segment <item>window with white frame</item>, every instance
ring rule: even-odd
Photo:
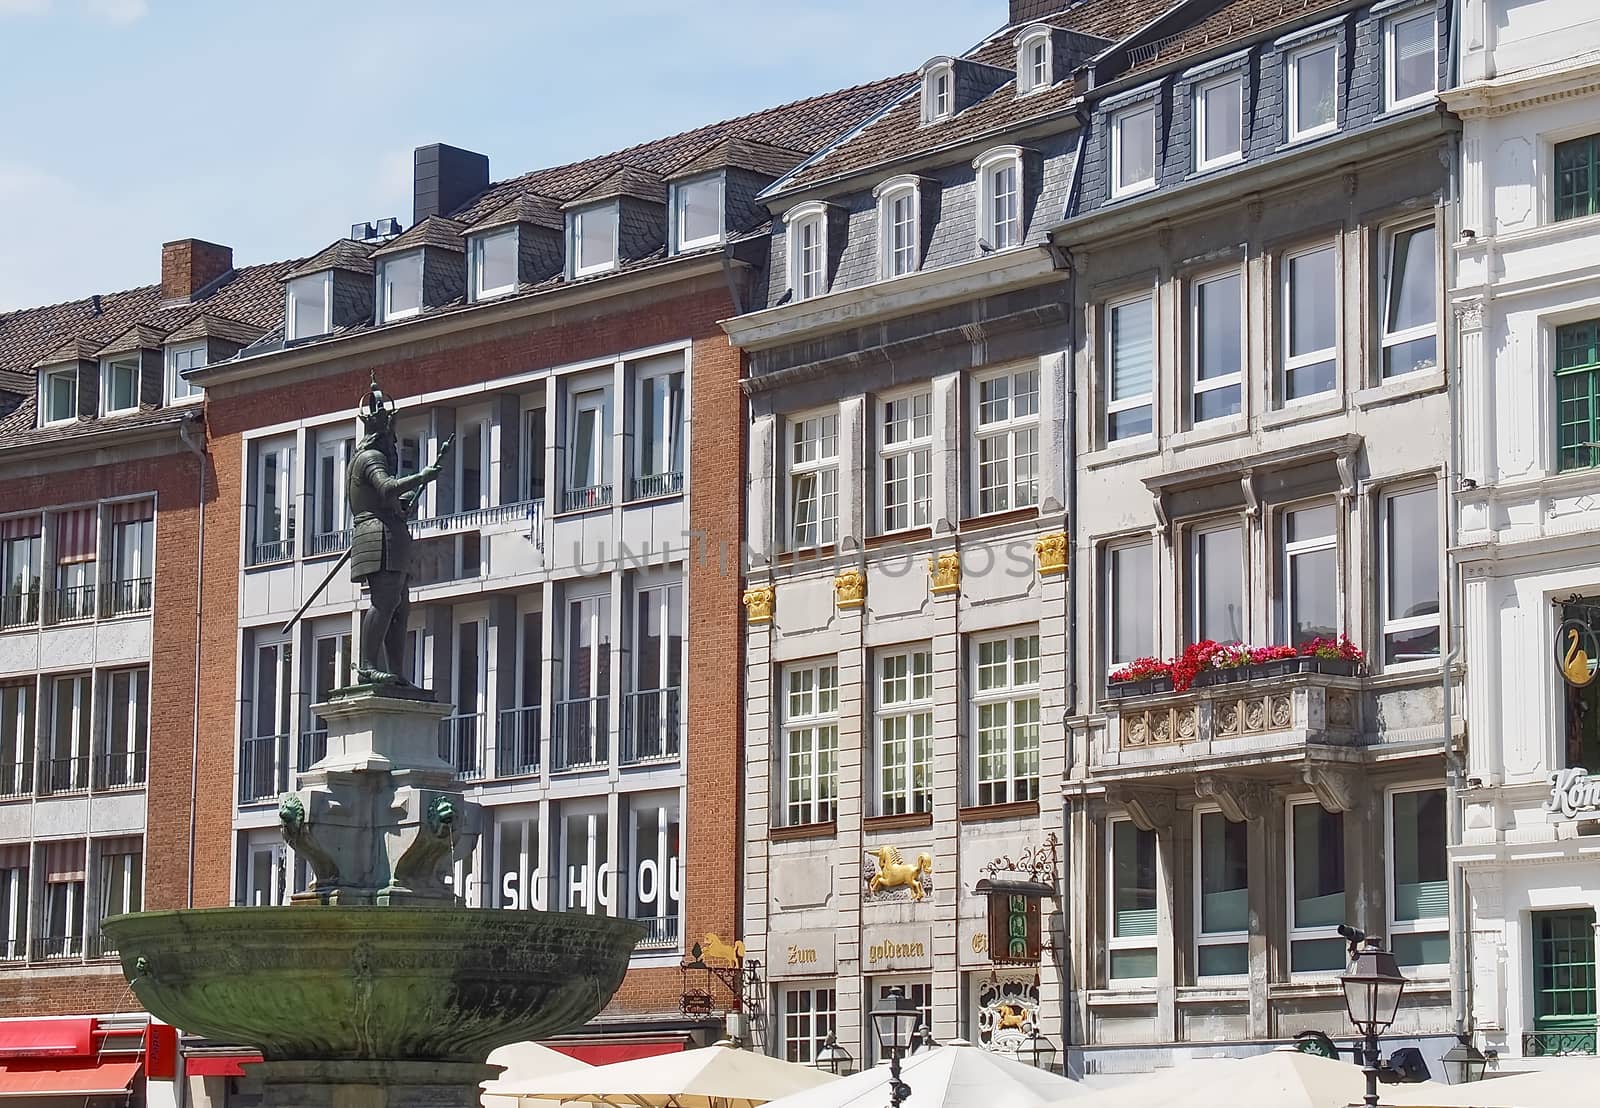
[[[570,405],[568,473],[563,508],[572,511],[603,507],[611,503],[610,471],[611,415],[608,389],[601,387],[579,390],[571,394]]]
[[[1131,299],[1109,303],[1106,309],[1106,353],[1107,361],[1106,440],[1111,443],[1153,434],[1155,371],[1154,325],[1154,297],[1148,293]]]
[[[917,271],[919,258],[919,190],[915,178],[895,178],[876,189],[878,208],[880,255],[880,276],[885,279],[902,276]]]
[[[1389,934],[1390,946],[1401,966],[1409,970],[1419,967],[1444,968],[1450,962],[1446,792],[1440,788],[1395,791],[1390,794],[1389,851],[1391,877]]]
[[[784,702],[781,777],[783,792],[783,824],[789,826],[828,823],[836,819],[838,740],[838,670],[833,663],[808,663],[784,668]]]
[[[880,424],[879,458],[882,513],[881,528],[884,533],[931,525],[932,455],[931,392],[922,391],[879,402]]]
[[[837,1009],[836,992],[832,986],[783,987],[780,994],[783,1023],[782,1055],[787,1061],[809,1065],[815,1062],[829,1035],[836,1030]]]
[[[101,362],[100,415],[112,415],[135,410],[139,407],[140,395],[140,359],[138,353],[109,359]]]
[[[1217,809],[1196,810],[1195,852],[1196,882],[1196,978],[1243,977],[1248,975],[1249,904],[1248,823],[1230,821]]]
[[[104,675],[102,693],[105,699],[103,708],[104,728],[102,753],[96,775],[99,788],[116,788],[142,784],[146,781],[147,763],[149,703],[149,668],[140,667],[112,671]]]
[[[1018,95],[1026,95],[1040,91],[1050,86],[1052,82],[1051,40],[1049,31],[1044,28],[1036,28],[1024,34],[1019,44],[1017,64]]]
[[[1195,112],[1195,167],[1198,172],[1239,161],[1242,156],[1242,101],[1243,77],[1236,73],[1195,84],[1192,93]]]
[[[294,467],[295,463],[295,450],[291,441],[262,443],[256,450],[254,481],[254,534],[250,549],[250,565],[293,558],[296,526]]]
[[[923,647],[908,650],[892,649],[878,654],[878,699],[875,712],[878,734],[879,815],[931,812],[933,720],[933,670],[932,651]]]
[[[1037,633],[981,639],[972,644],[974,672],[971,694],[976,768],[974,804],[987,805],[1037,800],[1039,791],[1040,703],[1040,641]]]
[[[1433,485],[1389,493],[1382,498],[1381,554],[1383,569],[1383,658],[1386,665],[1438,660],[1440,649],[1440,552],[1437,489]]]
[[[0,684],[0,799],[28,795],[34,788],[35,760],[34,745],[36,730],[35,700],[36,687],[33,678]]]
[[[638,397],[634,496],[638,498],[679,494],[683,487],[684,459],[684,375],[681,357],[675,355],[640,367],[637,376]]]
[[[1290,970],[1292,974],[1338,974],[1346,968],[1346,943],[1335,931],[1346,919],[1344,813],[1327,811],[1316,800],[1289,804],[1289,886]]]
[[[922,96],[922,117],[924,124],[948,118],[952,114],[954,97],[954,80],[952,67],[947,63],[930,67],[923,75]]]
[[[188,371],[201,368],[208,364],[208,344],[204,341],[171,345],[166,348],[166,364],[167,394],[170,401],[176,402],[203,397],[204,391],[201,387],[190,382],[184,375]]]
[[[1154,587],[1152,546],[1147,539],[1131,543],[1111,546],[1106,549],[1105,624],[1107,631],[1107,661],[1111,668],[1154,655],[1154,633],[1153,629]]]
[[[240,832],[238,844],[238,868],[236,880],[235,905],[259,907],[286,905],[291,892],[286,871],[286,849],[276,828],[261,830]]]
[[[1111,118],[1112,196],[1124,196],[1154,188],[1156,183],[1156,106],[1152,103],[1147,103],[1115,113]]]
[[[91,712],[92,698],[92,675],[83,673],[54,676],[51,680],[51,711],[48,748],[40,792],[61,793],[87,790],[89,786],[89,762],[93,728]]]
[[[83,954],[86,873],[84,841],[77,840],[43,843],[45,863],[41,931],[33,956],[43,960],[78,957]]]
[[[1112,819],[1109,824],[1109,907],[1108,978],[1115,985],[1152,981],[1157,975],[1157,952],[1155,943],[1158,932],[1156,873],[1156,839],[1154,831],[1141,830],[1129,819]]]
[[[97,590],[100,531],[99,511],[95,505],[54,512],[55,534],[55,594],[47,599],[46,619],[58,622],[94,618],[97,611]]]
[[[827,262],[826,231],[826,212],[813,205],[805,205],[802,210],[786,216],[789,286],[796,300],[809,299],[827,292],[826,266]]]
[[[1435,230],[1432,222],[1424,225],[1390,229],[1383,234],[1384,256],[1382,346],[1382,377],[1389,378],[1437,367],[1437,351]]]
[[[1385,21],[1385,39],[1386,107],[1392,110],[1432,100],[1436,90],[1437,78],[1435,16],[1430,8],[1397,15]]]
[[[681,251],[709,245],[721,240],[723,233],[723,206],[724,188],[723,177],[719,174],[673,185],[673,212],[676,248]]]
[[[1339,307],[1340,302],[1336,282],[1336,252],[1333,243],[1285,254],[1282,259],[1281,312],[1283,323],[1283,375],[1281,394],[1284,400],[1290,401],[1330,392],[1335,388]]]
[[[1293,509],[1282,513],[1279,572],[1281,593],[1280,630],[1283,640],[1295,647],[1315,638],[1330,638],[1338,634],[1341,626],[1339,615],[1337,515],[1334,504],[1324,504]]]
[[[1021,152],[1017,147],[1007,147],[984,154],[974,163],[978,176],[980,206],[978,224],[981,250],[983,241],[997,251],[1020,245],[1023,239],[1023,178]]]
[[[1194,280],[1191,285],[1191,380],[1192,424],[1237,415],[1241,411],[1243,354],[1242,335],[1242,281],[1238,270]]]
[[[1288,55],[1288,137],[1291,142],[1332,132],[1337,127],[1337,72],[1338,50],[1336,42],[1327,41],[1298,50]]]
[[[561,658],[561,702],[555,706],[554,731],[551,742],[552,770],[566,770],[607,764],[610,760],[611,612],[609,592],[566,598],[565,648]]]
[[[78,370],[74,367],[48,371],[40,375],[40,409],[42,426],[75,420],[78,416]]]
[[[30,887],[28,858],[29,844],[21,843],[0,846],[0,961],[20,961],[27,957],[26,941],[28,936]]]
[[[141,911],[143,902],[143,860],[142,840],[138,835],[99,840],[95,845],[99,862],[99,916],[101,920],[111,916]]]
[[[474,300],[481,300],[509,293],[517,287],[519,270],[519,234],[516,226],[472,236],[469,254],[471,273],[470,285]]]
[[[287,283],[285,332],[290,341],[302,340],[325,334],[331,331],[332,271],[302,276]]]
[[[1222,643],[1242,642],[1245,638],[1245,545],[1243,528],[1236,523],[1197,527],[1191,531],[1189,544],[1190,564],[1188,599],[1190,642],[1210,640]]]
[[[804,548],[830,544],[836,541],[837,524],[838,448],[838,415],[830,412],[789,419],[788,519],[790,524],[790,544],[792,548]]]
[[[1032,506],[1038,503],[1039,372],[1035,367],[986,375],[975,382],[977,466],[976,479],[977,510],[980,515]]]
[[[571,218],[572,256],[574,260],[574,275],[581,276],[606,271],[615,267],[618,255],[618,234],[619,228],[618,207],[614,202],[574,212]]]
[[[309,554],[329,553],[341,549],[348,542],[351,517],[346,497],[346,469],[354,447],[354,437],[334,434],[318,436],[314,496],[314,533],[308,550]]]
[[[933,1026],[933,998],[931,981],[926,978],[892,978],[874,977],[868,983],[867,994],[872,1000],[871,1007],[880,1007],[897,988],[903,997],[911,1003],[918,1013],[917,1032],[925,1031],[931,1034]],[[882,1054],[881,1044],[872,1041],[869,1058],[880,1061]],[[868,1034],[869,1040],[877,1040],[876,1034]]]
[[[384,258],[379,265],[380,311],[380,322],[387,322],[414,316],[420,312],[422,303],[424,255],[421,249]]]

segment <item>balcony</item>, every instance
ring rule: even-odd
[[[147,776],[147,753],[141,750],[99,755],[96,761],[95,788],[107,790],[140,787],[146,784]]]
[[[295,537],[291,536],[283,539],[251,543],[247,551],[247,566],[256,566],[287,561],[294,558],[296,549]]]
[[[557,772],[593,768],[609,764],[609,697],[600,696],[559,702],[555,705],[551,751],[551,771]]]
[[[35,625],[39,621],[40,607],[40,595],[37,591],[0,595],[0,631]]]
[[[60,961],[80,958],[83,953],[83,937],[76,935],[68,936],[47,936],[33,940],[31,951],[31,959],[35,961]]]
[[[679,472],[645,475],[633,478],[630,491],[630,499],[636,500],[681,495],[683,488],[683,474]]]
[[[651,916],[635,917],[633,921],[646,927],[646,934],[636,945],[636,949],[646,950],[657,949],[676,949],[679,943],[680,926],[678,915],[669,916]]]
[[[441,759],[450,763],[458,780],[467,781],[482,780],[486,775],[486,716],[480,713],[452,715],[440,721],[439,752]]]
[[[612,499],[612,490],[610,484],[605,484],[565,489],[562,498],[562,511],[567,512],[577,512],[609,507]]]
[[[86,755],[44,759],[39,768],[38,791],[40,795],[60,795],[87,792],[89,788],[90,758]]]
[[[87,940],[86,957],[90,959],[109,959],[117,957],[119,952],[115,943],[109,936],[97,932]]]
[[[92,620],[97,616],[99,586],[93,582],[49,591],[43,594],[43,622],[50,625],[71,622]]]
[[[283,790],[279,772],[288,740],[288,735],[275,735],[241,739],[239,771],[239,804],[263,803],[275,800]]]
[[[310,536],[306,544],[305,557],[310,558],[342,553],[351,544],[352,532],[349,528]]]
[[[111,581],[101,585],[100,618],[111,618],[148,612],[152,609],[153,597],[153,579],[149,577]]]
[[[539,772],[541,735],[539,705],[503,709],[499,715],[497,742],[497,773],[500,778],[531,775]]]
[[[621,740],[621,763],[625,765],[653,762],[677,761],[680,753],[680,695],[677,687],[629,693],[624,702],[623,729]]]
[[[1524,1033],[1522,1037],[1522,1052],[1524,1057],[1553,1057],[1583,1055],[1595,1055],[1597,1051],[1597,1028],[1593,1025],[1584,1028],[1580,1027],[1568,1029]]]
[[[8,762],[0,763],[0,799],[30,796],[34,789],[34,767],[31,756],[27,760],[18,762]]]
[[[326,729],[315,729],[301,733],[298,738],[295,766],[296,773],[305,773],[325,756],[327,752],[328,734]]]
[[[543,500],[528,500],[414,520],[409,524],[412,535],[420,537],[483,529],[499,525],[523,525],[534,531],[542,515]]]
[[[25,940],[20,938],[0,938],[0,962],[25,961],[27,948]]]

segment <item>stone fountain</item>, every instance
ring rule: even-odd
[[[571,1031],[599,1012],[620,984],[643,927],[630,921],[582,914],[466,908],[447,881],[453,861],[472,852],[480,828],[479,807],[465,799],[439,749],[439,724],[452,710],[393,674],[394,623],[403,629],[407,588],[405,518],[417,489],[439,471],[437,463],[410,477],[394,477],[389,407],[374,385],[362,407],[371,433],[349,468],[350,502],[357,508],[352,575],[369,583],[374,602],[364,621],[359,684],[312,708],[328,724],[328,752],[279,803],[283,839],[312,866],[314,881],[290,906],[177,910],[130,914],[103,921],[133,991],[148,1011],[187,1032],[257,1047],[265,1060],[250,1071],[262,1080],[269,1108],[468,1108],[479,1103],[479,1084],[500,1072],[484,1060],[499,1045]],[[363,549],[365,527],[382,549]]]

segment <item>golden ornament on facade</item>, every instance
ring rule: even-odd
[[[920,901],[924,899],[931,878],[933,863],[932,855],[927,852],[918,853],[915,863],[904,862],[898,848],[893,846],[883,846],[867,852],[867,856],[875,860],[877,869],[868,880],[868,894],[874,896],[891,889],[906,888],[912,901]]]
[[[836,607],[840,610],[861,609],[864,605],[864,597],[866,585],[866,576],[860,569],[850,569],[839,573],[834,580]]]
[[[931,581],[931,589],[934,595],[944,595],[958,593],[960,588],[960,560],[958,551],[950,550],[931,556],[929,560],[929,570]]]
[[[744,593],[742,599],[747,615],[747,621],[751,624],[772,622],[775,603],[775,590],[771,585],[748,588]]]
[[[1038,572],[1042,576],[1054,575],[1064,573],[1067,568],[1067,538],[1065,532],[1057,532],[1042,536],[1036,540],[1035,547]]]

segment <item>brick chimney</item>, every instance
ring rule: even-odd
[[[163,244],[161,266],[163,300],[171,301],[191,301],[196,294],[233,270],[232,248],[189,237]]]
[[[1073,5],[1078,0],[1009,0],[1009,24],[1013,25],[1035,21],[1057,13]]]
[[[433,215],[450,215],[489,186],[489,163],[486,155],[443,144],[431,144],[414,149],[414,198],[413,225]]]

